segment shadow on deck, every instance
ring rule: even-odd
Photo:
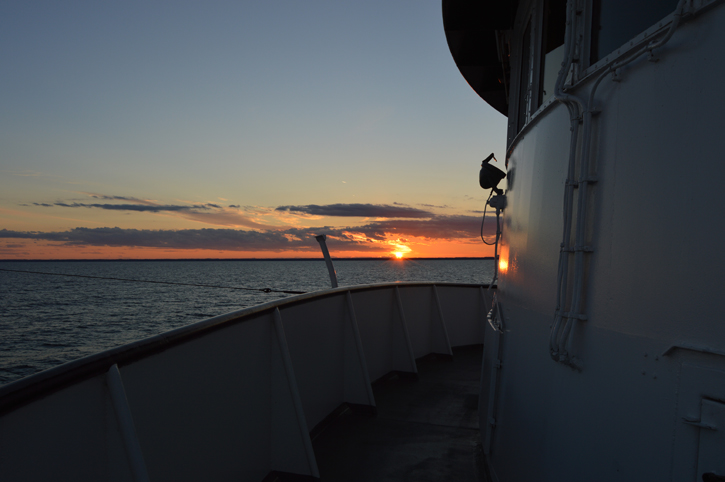
[[[361,411],[354,407],[343,407],[328,425],[316,429],[313,434],[313,444],[322,482],[345,481],[481,481],[477,460],[480,443],[477,408],[482,354],[482,345],[453,348],[453,360],[444,355],[429,355],[417,360],[418,379],[402,374],[390,374],[372,384],[377,407],[377,415]]]

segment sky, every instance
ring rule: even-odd
[[[494,254],[480,239],[481,214],[488,194],[477,183],[481,160],[492,152],[504,160],[506,120],[472,91],[453,63],[443,31],[440,0],[134,1],[10,1],[0,2],[0,259],[288,258],[321,256],[315,234],[325,234],[332,257],[480,257]],[[491,240],[495,231],[495,217],[489,216],[483,232]]]

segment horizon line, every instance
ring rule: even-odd
[[[94,261],[104,262],[117,261],[324,261],[323,257],[301,257],[295,258],[286,257],[284,258],[141,258],[137,259],[133,258],[105,258],[101,259],[97,258],[87,259],[80,258],[74,259],[0,259],[0,262],[48,262],[46,261],[61,262]],[[405,257],[401,258],[391,257],[337,257],[331,256],[332,260],[394,260],[398,261],[413,260],[494,260],[493,256],[477,257]]]

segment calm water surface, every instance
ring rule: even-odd
[[[83,278],[0,271],[0,385],[57,365],[207,318],[292,295],[288,294]],[[312,292],[329,288],[329,279],[324,261],[280,261],[221,260],[217,261],[138,261],[0,262],[2,269],[129,279]],[[493,273],[493,260],[335,260],[335,266],[340,286],[399,281],[431,281],[473,283],[489,283]]]

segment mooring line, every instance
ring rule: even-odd
[[[258,291],[268,293],[303,294],[307,293],[302,291],[284,290],[279,290],[268,288],[256,288],[240,287],[200,284],[147,280],[128,279],[124,278],[103,277],[87,275],[81,275],[61,273],[55,273],[19,270],[0,268],[1,271],[48,275],[72,277],[96,279],[119,281],[161,284],[185,286],[203,287],[225,289],[253,291]]]

